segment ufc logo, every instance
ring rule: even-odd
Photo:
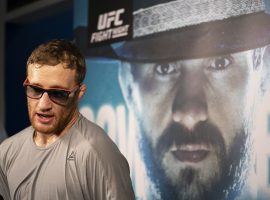
[[[119,26],[123,24],[123,22],[120,18],[120,15],[124,13],[125,11],[125,9],[123,8],[115,11],[113,11],[99,15],[97,28],[98,30],[102,30],[108,28],[110,28],[112,25],[113,22],[114,26]]]

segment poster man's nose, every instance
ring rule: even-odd
[[[191,130],[200,122],[208,119],[207,102],[204,88],[207,81],[204,75],[201,70],[195,71],[190,70],[190,72],[184,72],[180,78],[177,87],[177,93],[174,100],[172,108],[172,117],[175,122],[180,123],[188,129]]]
[[[177,109],[176,108],[173,112],[173,121],[181,124],[189,130],[192,131],[196,125],[200,122],[207,120],[208,116],[207,115],[207,109],[206,105],[201,102],[198,102],[190,100],[190,102],[186,102],[186,104]]]

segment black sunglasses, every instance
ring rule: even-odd
[[[54,88],[48,89],[44,89],[38,86],[29,84],[30,83],[24,83],[23,85],[25,88],[26,93],[27,97],[34,99],[40,99],[46,91],[51,101],[52,100],[54,103],[62,105],[66,105],[68,104],[70,95],[76,92],[80,89],[80,85],[71,90],[59,89]]]

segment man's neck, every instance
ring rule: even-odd
[[[62,129],[60,133],[59,132],[49,133],[44,133],[36,131],[35,132],[33,138],[33,139],[35,143],[38,147],[46,147],[53,143],[60,137],[61,137],[67,133],[68,131],[76,121],[79,115],[79,114],[78,110],[76,110],[73,115],[71,119],[65,127],[66,128]]]
[[[47,134],[41,133],[36,131],[34,135],[34,140],[35,144],[39,147],[46,147],[55,142],[58,138],[59,137],[55,134]]]

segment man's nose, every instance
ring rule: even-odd
[[[207,102],[205,93],[205,89],[206,79],[203,74],[199,73],[183,73],[181,78],[179,80],[177,87],[177,93],[174,100],[172,108],[172,117],[175,122],[179,123],[185,127],[189,130],[192,131],[199,122],[205,121],[208,119]]]
[[[51,109],[52,107],[52,101],[51,101],[47,92],[44,92],[42,96],[39,100],[38,104],[38,108],[42,111],[47,111]]]

